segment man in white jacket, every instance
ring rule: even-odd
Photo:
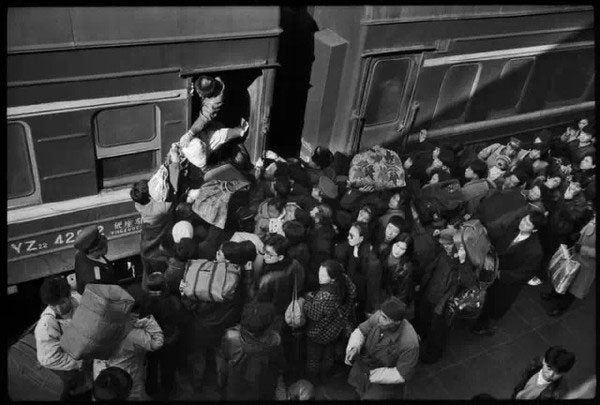
[[[71,287],[65,278],[59,277],[46,278],[40,289],[40,296],[43,303],[48,305],[42,313],[34,331],[36,346],[37,359],[42,366],[52,370],[58,374],[65,383],[65,395],[83,382],[82,361],[74,359],[71,355],[64,351],[59,343],[64,330],[71,322],[73,315],[81,300],[81,295],[75,291],[71,291]]]
[[[406,312],[406,305],[396,297],[392,297],[383,303],[380,310],[376,312],[367,320],[359,325],[354,331],[350,337],[346,351],[346,364],[353,365],[347,383],[354,386],[361,400],[371,400],[378,399],[382,400],[403,399],[405,383],[412,375],[419,358],[419,343],[418,336],[409,321],[403,318]]]
[[[123,369],[131,376],[133,383],[128,400],[150,400],[149,396],[145,392],[144,386],[146,378],[146,352],[159,350],[163,345],[164,339],[163,331],[152,315],[141,319],[135,319],[137,315],[132,314],[132,320],[133,326],[129,332],[122,341],[110,359],[106,360],[94,359],[93,372],[94,379],[97,378],[101,371],[109,367],[117,367]]]

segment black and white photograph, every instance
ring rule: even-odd
[[[27,5],[14,2],[6,7],[7,223],[5,399],[12,401],[159,401],[451,401],[595,399],[596,395],[596,267],[595,8],[591,3],[537,4],[306,5],[291,3],[152,5]]]

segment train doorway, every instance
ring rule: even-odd
[[[261,125],[264,114],[262,110],[264,91],[264,72],[260,69],[246,69],[242,70],[200,73],[189,77],[191,87],[196,79],[202,75],[221,78],[225,85],[224,102],[215,119],[226,127],[235,127],[239,125],[242,118],[248,121],[250,125],[249,135],[244,144],[249,151],[253,150],[255,145],[261,141],[259,138],[262,134]],[[198,118],[201,107],[200,97],[195,91],[191,97],[190,125]],[[237,145],[226,145],[214,158],[218,160],[224,160],[234,156],[228,156],[237,153]]]

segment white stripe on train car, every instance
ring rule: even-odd
[[[21,106],[7,108],[7,119],[16,119],[34,116],[61,113],[89,109],[137,104],[145,102],[178,100],[187,98],[188,94],[188,89],[174,90],[137,94],[100,98],[63,101]]]
[[[37,220],[67,213],[73,212],[130,201],[133,205],[130,195],[130,189],[128,187],[115,190],[107,191],[93,196],[89,196],[63,201],[43,204],[15,209],[7,211],[7,225]]]
[[[458,63],[473,62],[487,60],[521,57],[537,55],[553,51],[593,47],[594,41],[579,42],[560,44],[555,44],[518,48],[500,50],[448,56],[425,60],[423,66],[428,67],[439,66]]]

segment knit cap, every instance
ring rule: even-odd
[[[396,297],[391,297],[383,303],[381,307],[381,311],[388,317],[392,320],[396,322],[401,321],[404,319],[406,311],[406,304]]]
[[[173,239],[175,243],[179,243],[182,238],[193,238],[194,232],[193,226],[190,222],[186,221],[179,221],[173,226],[172,233]]]
[[[275,310],[272,304],[265,302],[254,302],[246,305],[243,310],[240,324],[242,328],[246,329],[253,334],[260,334],[266,330],[273,322]]]
[[[338,191],[337,185],[330,178],[326,176],[320,176],[318,182],[318,187],[322,194],[331,199],[335,199],[337,197]]]

